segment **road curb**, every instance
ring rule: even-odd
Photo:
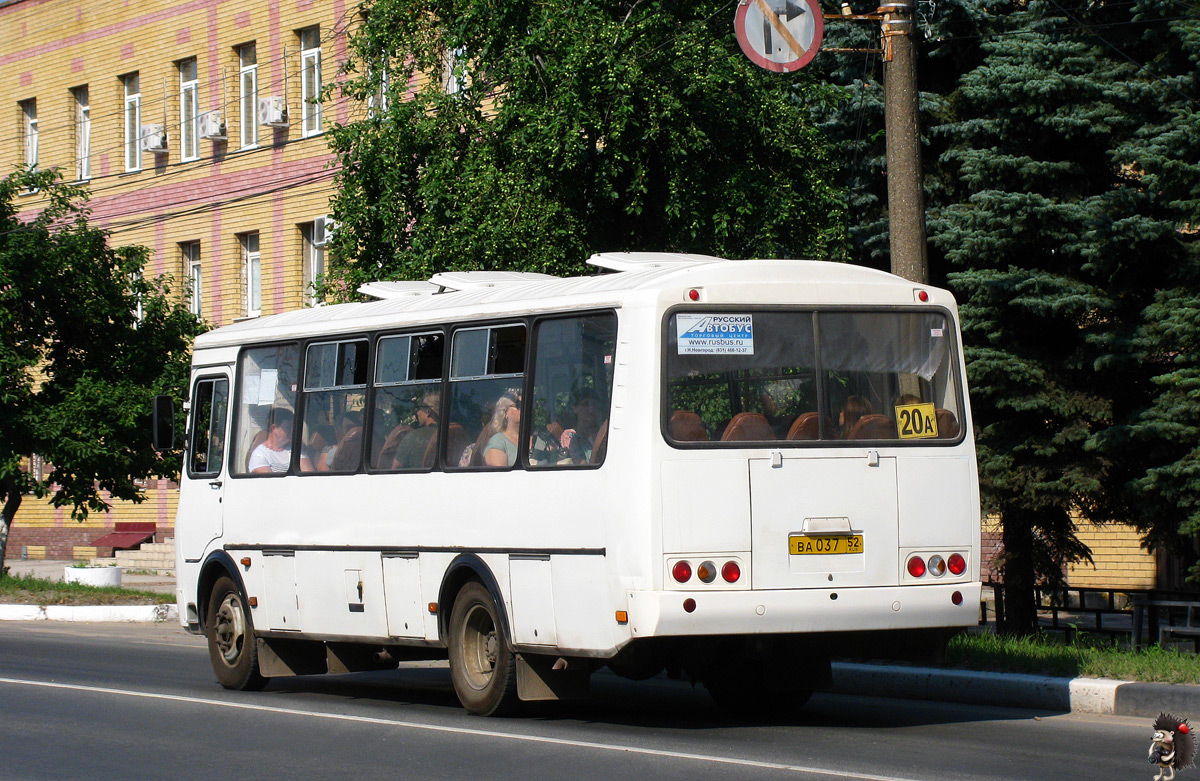
[[[35,605],[0,605],[0,620],[29,621],[47,620],[52,621],[96,622],[161,622],[178,620],[178,613],[176,604],[161,604],[157,605],[106,605],[84,606],[54,605],[43,606]]]
[[[1200,715],[1200,686],[1152,683],[1086,678],[1070,678],[915,667],[850,663],[834,663],[834,692],[852,694],[954,702],[1119,716],[1154,717],[1161,711]]]

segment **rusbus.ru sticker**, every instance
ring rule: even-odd
[[[677,314],[676,321],[678,334],[677,341],[677,354],[731,354],[754,355],[752,314]]]

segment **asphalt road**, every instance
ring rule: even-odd
[[[593,677],[593,697],[581,704],[541,704],[519,719],[489,719],[467,716],[457,705],[445,665],[423,665],[394,672],[275,680],[263,693],[227,692],[215,683],[203,641],[174,626],[147,624],[67,624],[6,622],[0,626],[0,778],[323,778],[327,777],[449,779],[532,778],[543,779],[831,779],[1151,779],[1156,770],[1145,761],[1151,732],[1148,720],[819,694],[788,723],[756,724],[728,720],[701,689],[666,679],[633,684],[602,672]]]

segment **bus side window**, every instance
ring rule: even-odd
[[[304,376],[304,418],[299,466],[301,472],[352,472],[357,470],[361,462],[364,438],[363,433],[369,345],[366,339],[313,344],[307,348]]]
[[[612,385],[616,329],[616,317],[612,312],[542,321],[537,326],[531,404],[527,405],[530,422],[531,441],[528,459],[529,466],[534,468],[583,466],[603,462]]]
[[[515,465],[519,449],[518,436],[522,403],[521,397],[524,373],[526,330],[524,325],[499,325],[480,328],[459,329],[454,333],[452,345],[448,413],[449,419],[443,429],[447,434],[439,447],[446,467],[503,468]],[[495,449],[490,465],[487,452]]]
[[[278,463],[273,465],[272,473],[285,473],[293,451],[292,440],[295,434],[291,412],[295,409],[298,378],[299,346],[292,343],[244,349],[239,359],[238,376],[238,398],[233,440],[234,454],[230,470],[236,475],[251,474],[249,463],[252,453],[267,441],[269,434],[268,425],[273,420],[283,423],[276,445],[279,449],[272,452],[279,455]]]
[[[444,340],[441,332],[383,337],[377,341],[375,378],[373,394],[373,417],[370,468],[380,470],[402,470],[421,469],[431,465],[436,451],[436,435],[441,414],[441,383]]]
[[[224,450],[225,430],[228,402],[228,381],[222,378],[200,380],[196,383],[192,404],[193,413],[188,465],[189,474],[194,477],[220,474]]]

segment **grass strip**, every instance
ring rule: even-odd
[[[75,583],[68,583],[29,576],[6,576],[0,577],[0,604],[51,605],[153,605],[173,602],[170,594],[114,587],[97,587]]]
[[[1084,677],[1178,684],[1200,684],[1200,655],[1152,646],[1138,650],[1116,647],[1082,637],[1067,645],[1047,636],[1015,637],[973,632],[959,635],[951,641],[947,650],[947,665],[965,669],[1067,677]]]

